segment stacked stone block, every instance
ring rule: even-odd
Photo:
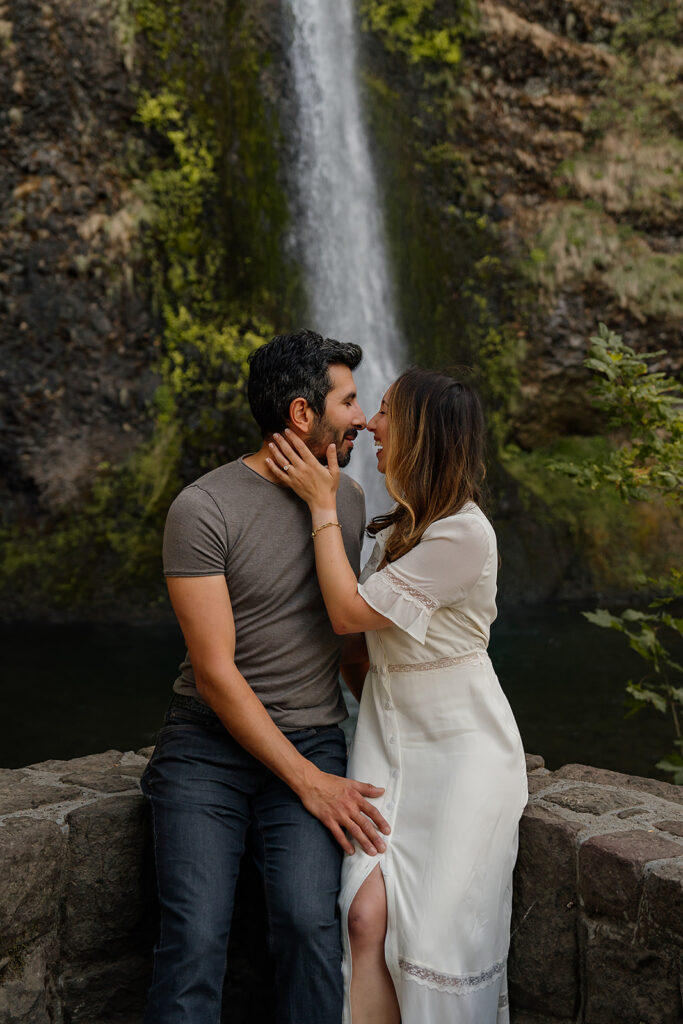
[[[0,1024],[104,1024],[108,1021],[138,1022],[150,965],[152,907],[146,806],[139,790],[139,779],[147,761],[146,755],[113,751],[69,761],[47,761],[18,771],[0,770],[0,876],[3,880],[0,896]]]
[[[553,773],[545,769],[541,758],[528,758],[530,799],[520,827],[520,850],[516,869],[510,965],[511,1004],[516,1008],[515,1024],[681,1024],[683,1020],[683,787],[580,765],[568,765]]]
[[[513,909],[513,931],[509,972],[513,1024],[683,1024],[683,788],[573,764],[553,773],[544,768],[542,758],[528,756],[530,800],[522,820]],[[19,770],[0,771],[0,1024],[141,1024],[144,993],[149,977],[155,920],[153,873],[146,805],[138,789],[149,749],[137,753],[113,751],[69,761],[50,761]],[[253,876],[241,893],[230,958],[234,968],[225,988],[229,1013],[242,1024],[269,1024],[266,953],[262,942],[259,898]]]

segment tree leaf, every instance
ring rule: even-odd
[[[638,684],[628,683],[626,689],[627,691],[635,700],[650,704],[657,710],[662,713],[666,713],[667,709],[667,700],[660,694],[653,690],[647,689]]]
[[[618,618],[614,617],[607,609],[598,609],[594,612],[581,612],[584,617],[595,625],[605,628],[615,628],[619,629],[623,628]]]
[[[663,759],[656,763],[657,768],[665,772],[673,774],[673,783],[677,785],[683,785],[683,757],[673,753],[669,758]]]

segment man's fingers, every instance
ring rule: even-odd
[[[363,850],[370,856],[374,856],[386,849],[385,845],[381,839],[374,830],[369,831],[369,825],[366,821],[362,825],[351,820],[346,826],[347,830],[357,841]]]
[[[375,806],[364,799],[359,806],[361,811],[386,835],[390,834],[391,829],[388,823],[383,817]],[[360,782],[356,780],[348,780],[352,781],[355,789],[359,794],[365,797],[379,797],[385,792],[384,788],[375,786],[371,784]]]
[[[388,823],[383,817],[375,806],[365,801],[361,806],[362,811],[383,833],[388,835],[391,831],[391,829]]]
[[[374,856],[386,850],[386,844],[379,833],[389,834],[392,829],[377,809],[365,797],[379,797],[385,792],[383,788],[351,779],[343,779],[336,776],[329,776],[320,793],[323,802],[323,806],[306,805],[326,826],[346,853],[353,854],[353,847],[342,830],[347,832],[369,856]]]
[[[333,822],[328,825],[329,830],[335,839],[345,852],[350,855],[353,855],[355,851],[352,844],[344,833],[342,829],[336,822]]]
[[[354,782],[354,788],[364,796],[373,797],[381,796],[386,790],[382,787],[378,787],[372,784],[356,781],[358,780],[348,780]]]

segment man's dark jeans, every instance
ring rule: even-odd
[[[276,1024],[340,1024],[342,1011],[341,955],[337,904],[342,851],[327,829],[305,809],[296,794],[236,742],[212,713],[172,705],[141,785],[151,803],[161,921],[152,982],[146,1006],[145,1024],[219,1024],[227,945],[239,866],[249,827],[264,885],[270,948],[275,965]],[[346,758],[343,731],[335,726],[287,734],[297,749],[323,771],[344,775]]]

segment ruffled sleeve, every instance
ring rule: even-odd
[[[462,512],[432,524],[425,532],[419,543],[408,553],[372,575],[358,587],[358,592],[369,605],[424,645],[431,617],[437,608],[463,603],[481,576],[487,564],[495,553],[495,543],[490,526],[481,513]]]

